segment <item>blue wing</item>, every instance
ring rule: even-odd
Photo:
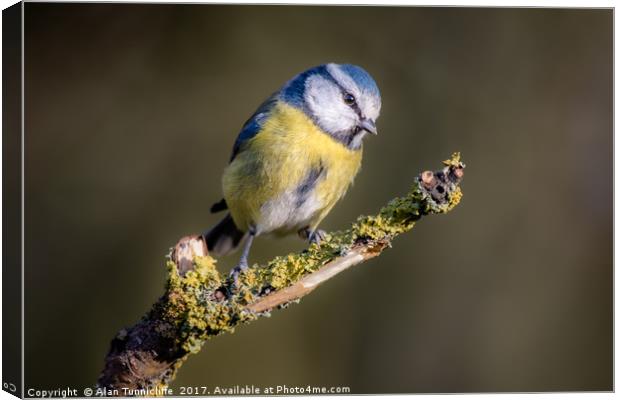
[[[255,112],[245,123],[234,144],[230,162],[232,162],[238,153],[239,154],[243,149],[243,144],[260,132],[263,125],[279,98],[279,92],[276,92],[261,104]],[[212,205],[211,210],[210,208],[211,213],[216,213],[227,209],[228,207],[225,200],[223,199]]]
[[[242,148],[243,144],[253,137],[259,132],[279,98],[279,92],[276,92],[261,104],[255,112],[245,123],[234,144],[230,161],[232,162],[238,153],[243,150]]]

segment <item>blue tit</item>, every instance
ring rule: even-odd
[[[264,102],[243,126],[234,144],[230,161],[222,176],[223,199],[211,207],[212,212],[228,210],[228,214],[204,235],[210,254],[223,255],[235,250],[245,239],[242,255],[235,273],[247,268],[250,248],[255,237],[264,234],[284,235],[296,232],[313,242],[318,242],[324,234],[317,227],[352,183],[361,166],[363,139],[369,134],[377,135],[376,123],[381,107],[380,92],[373,78],[360,66],[330,63],[312,68],[297,75]]]

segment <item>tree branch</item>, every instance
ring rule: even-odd
[[[98,387],[105,390],[107,395],[127,396],[123,389],[142,390],[141,395],[160,394],[174,378],[176,372],[190,354],[199,352],[205,341],[214,336],[227,332],[233,332],[236,326],[269,314],[271,310],[298,300],[335,275],[380,254],[397,235],[409,231],[419,219],[426,215],[448,212],[459,203],[462,195],[458,185],[463,175],[464,164],[460,162],[460,155],[456,152],[451,159],[444,161],[445,168],[437,172],[425,171],[415,178],[415,184],[407,195],[391,200],[377,215],[359,217],[350,229],[329,234],[319,245],[313,244],[303,252],[275,258],[265,266],[254,266],[241,274],[235,286],[216,270],[214,259],[209,256],[203,236],[190,236],[182,238],[171,252],[167,260],[168,276],[165,293],[134,327],[120,330],[113,340],[98,382]]]

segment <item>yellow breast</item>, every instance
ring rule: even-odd
[[[243,149],[224,171],[223,180],[224,196],[235,223],[241,229],[245,230],[254,225],[260,232],[287,231],[302,228],[304,223],[314,229],[334,205],[344,194],[361,166],[362,150],[351,150],[322,131],[301,111],[285,103],[280,102],[275,106],[260,132],[245,143]],[[312,191],[311,204],[306,204],[307,208],[301,209],[293,197],[295,192],[312,171],[319,169],[323,171]]]

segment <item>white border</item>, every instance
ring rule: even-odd
[[[547,7],[570,8],[615,8],[615,1],[579,1],[575,0],[555,1],[500,1],[480,0],[474,3],[470,1],[457,0],[447,1],[421,1],[391,0],[382,2],[358,0],[352,1],[343,0],[337,1],[298,1],[292,0],[284,1],[280,0],[258,1],[213,0],[208,2],[152,0],[150,1],[130,1],[134,3],[188,3],[203,4],[207,3],[220,4],[299,4],[322,5],[357,5],[398,6],[491,7]],[[526,396],[544,399],[592,399],[615,398],[615,393],[589,393],[504,394],[468,394],[458,395],[460,399],[474,399],[482,397],[493,399],[498,398],[511,400],[520,399]],[[21,250],[22,260],[22,319],[21,323],[22,335],[22,361],[24,357],[24,263],[24,153],[25,140],[24,133],[24,64],[24,48],[23,37],[24,33],[23,8],[22,3],[22,108],[21,113],[22,121],[22,158],[21,162],[22,176],[22,213],[21,217],[22,231],[22,246]],[[617,90],[615,57],[618,40],[618,34],[615,28],[615,14],[614,16],[614,141],[613,145],[614,155],[619,153],[618,143],[615,139],[615,116],[619,114],[615,99],[615,94]],[[615,329],[615,313],[618,308],[618,299],[615,295],[618,279],[614,268],[614,388],[619,377],[615,364],[617,353],[616,341],[619,333]],[[615,191],[619,183],[618,165],[614,158],[614,228],[618,224],[618,217],[615,210],[618,205],[618,200]],[[418,399],[433,399],[440,395],[382,395],[376,397],[414,397]],[[17,2],[8,0],[0,0],[0,6],[4,9]],[[3,391],[0,391],[0,400],[16,398]],[[321,396],[322,399],[342,399],[342,396]],[[614,229],[614,265],[617,243]],[[24,367],[22,363],[22,390],[24,383]],[[2,251],[2,233],[0,230],[0,251]],[[368,396],[345,396],[349,398],[363,398]],[[98,2],[115,3],[109,1],[79,1],[83,2]],[[307,396],[289,396],[295,398],[307,399]],[[2,23],[0,18],[0,33],[2,28]],[[2,83],[0,79],[0,93],[2,89]],[[3,324],[0,318],[0,331]],[[0,225],[3,218],[0,213]],[[3,103],[0,98],[0,108]],[[0,173],[0,186],[2,178]],[[0,365],[0,377],[2,372]],[[2,201],[0,197],[0,206]]]

